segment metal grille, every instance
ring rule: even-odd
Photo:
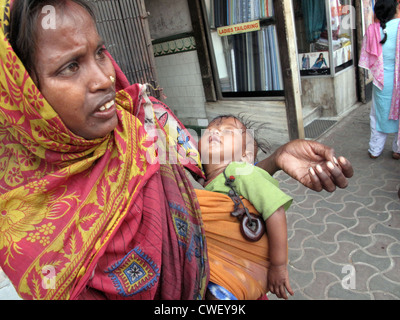
[[[324,133],[335,124],[336,124],[337,121],[331,120],[323,120],[317,119],[312,122],[304,128],[305,130],[305,134],[306,138],[315,139],[322,135]]]
[[[96,21],[99,32],[106,43],[107,50],[109,51],[131,83],[151,83],[155,89],[157,86],[157,80],[153,50],[151,42],[147,19],[147,14],[143,0],[90,0],[96,14]],[[159,95],[155,94],[156,98]]]

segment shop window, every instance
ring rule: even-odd
[[[299,58],[300,72],[302,76],[333,75],[353,65],[354,52],[353,51],[353,37],[352,33],[355,28],[355,9],[351,4],[351,0],[293,0],[296,25],[297,39]]]
[[[207,19],[212,41],[212,45],[219,82],[219,87],[223,97],[274,96],[283,96],[283,79],[274,16],[273,0],[203,0],[207,11]]]

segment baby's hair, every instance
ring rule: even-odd
[[[259,131],[267,126],[267,124],[259,124],[256,122],[251,120],[251,115],[247,115],[241,111],[237,116],[232,114],[226,114],[220,115],[211,120],[209,124],[210,125],[215,122],[219,122],[227,118],[232,118],[238,121],[246,128],[246,132],[250,133],[255,143],[255,147],[260,150],[265,154],[269,153],[271,148],[270,143],[266,139],[259,137]]]

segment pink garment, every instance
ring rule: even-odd
[[[383,90],[384,79],[383,60],[381,40],[380,27],[380,23],[372,23],[368,28],[365,36],[363,40],[359,64],[360,67],[370,70],[373,73],[374,83],[379,89]]]
[[[360,67],[370,70],[372,73],[374,78],[373,83],[381,90],[383,89],[384,81],[384,69],[383,62],[382,45],[380,44],[381,38],[381,30],[380,23],[377,22],[370,25],[363,40],[359,64]],[[400,23],[399,25],[397,36],[396,54],[395,73],[393,88],[393,95],[389,117],[392,120],[398,120],[400,117],[400,43]],[[398,138],[398,145],[400,148],[400,125],[399,123]]]
[[[400,65],[399,67],[400,59],[400,22],[397,35],[397,38],[395,64],[395,74],[393,90],[393,96],[390,113],[389,115],[389,119],[394,120],[398,120],[400,116]],[[399,138],[400,136],[400,129],[399,131]],[[398,144],[400,144],[400,141],[398,141]]]
[[[400,22],[397,35],[397,38],[395,64],[395,75],[393,89],[393,96],[390,113],[389,114],[389,119],[394,120],[398,120],[400,117],[400,65],[399,67],[400,59]],[[397,144],[398,148],[400,148],[400,120],[399,122],[399,126]]]

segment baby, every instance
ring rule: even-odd
[[[221,193],[232,196],[238,195],[248,200],[261,215],[265,223],[267,235],[266,256],[269,261],[263,266],[265,279],[257,280],[263,282],[262,287],[265,292],[258,297],[251,297],[256,300],[269,291],[277,295],[277,297],[287,299],[286,291],[293,295],[289,282],[287,267],[287,229],[285,212],[290,206],[292,199],[278,188],[278,182],[269,175],[266,171],[254,166],[255,157],[258,149],[258,145],[250,130],[236,117],[228,115],[218,117],[212,120],[199,141],[199,148],[206,176],[205,189],[209,191]],[[213,268],[225,263],[227,264],[222,270],[231,270],[229,263],[224,260],[213,262],[214,256],[213,250],[221,250],[210,244],[209,248],[211,275],[207,299],[238,299],[235,295],[218,282],[219,276],[214,276]],[[202,212],[206,233],[210,229],[208,225],[214,219],[208,219],[202,208]],[[252,242],[246,244],[251,255],[253,246],[257,246],[257,239],[247,238]],[[258,221],[255,217],[242,212],[242,218],[247,218],[254,223]],[[242,222],[242,228],[249,229]],[[245,273],[251,275],[251,269]],[[250,264],[242,263],[247,268]],[[230,272],[234,277],[237,273]],[[221,253],[216,251],[217,256]]]

